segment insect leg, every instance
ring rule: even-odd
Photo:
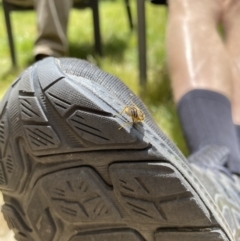
[[[120,130],[126,126],[134,123],[132,122],[128,122],[123,125],[121,125],[121,127],[117,130]]]
[[[122,114],[126,109],[128,107],[125,107],[121,112],[113,116],[114,117],[121,115],[122,115]]]

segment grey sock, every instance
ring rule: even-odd
[[[240,151],[236,129],[232,121],[232,117],[230,101],[222,94],[213,91],[197,89],[199,90],[193,90],[184,95],[179,102],[177,107],[180,120],[181,121],[184,134],[191,153],[195,153],[207,145],[213,145],[224,146],[229,149],[230,155],[227,163],[226,164],[231,172],[240,173]]]
[[[236,130],[239,143],[240,144],[240,125],[235,125]],[[239,146],[240,149],[240,145]]]

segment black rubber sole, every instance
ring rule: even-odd
[[[69,77],[61,71],[56,60],[49,58],[28,69],[12,86],[1,103],[0,114],[0,187],[4,195],[5,204],[2,210],[9,227],[14,230],[16,239],[20,241],[83,241],[87,240],[102,241],[122,240],[135,241],[220,241],[233,240],[224,220],[205,190],[191,172],[184,160],[169,146],[167,141],[160,138],[145,122],[134,125],[123,125],[131,119],[127,115],[118,116],[125,105],[114,93],[86,78]]]

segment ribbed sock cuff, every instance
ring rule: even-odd
[[[178,104],[177,109],[185,137],[191,153],[195,153],[207,145],[213,145],[224,146],[229,149],[230,155],[227,165],[230,170],[237,173],[240,173],[240,154],[236,129],[232,121],[231,105],[229,100],[223,95],[213,91],[196,89],[189,92],[182,97]]]

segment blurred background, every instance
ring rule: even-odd
[[[101,23],[100,21],[104,57],[100,57],[94,53],[94,43],[92,17],[91,9],[79,10],[72,9],[70,16],[68,31],[68,36],[70,48],[69,56],[86,59],[91,62],[97,65],[104,70],[120,78],[136,95],[140,96],[149,109],[154,119],[161,128],[175,143],[186,156],[187,150],[180,127],[172,97],[170,84],[167,69],[165,46],[165,34],[167,18],[167,8],[162,5],[154,5],[146,0],[146,25],[148,76],[146,87],[142,90],[139,84],[138,69],[138,57],[136,23],[136,0],[130,0],[131,7],[135,26],[134,31],[130,31],[126,15],[126,11],[123,0],[100,0],[99,6]],[[17,68],[12,68],[9,48],[1,0],[0,1],[0,98],[1,100],[8,87],[20,73],[34,61],[33,54],[33,48],[36,35],[36,20],[34,11],[18,12],[11,13],[11,20],[13,29],[18,66]],[[3,221],[0,221],[0,241],[13,241],[12,234],[6,231],[6,227]],[[4,202],[0,194],[0,203]],[[0,220],[4,219],[0,215]]]
[[[79,10],[72,9],[70,16],[68,31],[68,36],[70,48],[69,56],[73,57],[86,59],[91,62],[97,65],[104,70],[118,77],[131,89],[140,97],[141,89],[139,84],[137,39],[136,24],[136,0],[130,0],[135,27],[133,31],[130,31],[126,14],[123,0],[100,0],[99,8],[100,8],[101,31],[104,57],[99,57],[94,52],[94,43],[92,17],[91,9]],[[172,99],[170,84],[167,71],[165,45],[165,34],[167,18],[167,8],[163,5],[154,5],[146,0],[146,26],[148,74],[147,85],[142,93],[141,97],[151,112],[155,120],[168,136],[170,136],[179,148],[186,154],[186,148],[182,136]],[[36,20],[34,11],[16,12],[11,13],[11,20],[13,29],[18,67],[15,69],[11,68],[11,62],[6,30],[1,2],[0,0],[0,99],[2,98],[10,83],[26,68],[33,63],[33,48],[36,35]]]

